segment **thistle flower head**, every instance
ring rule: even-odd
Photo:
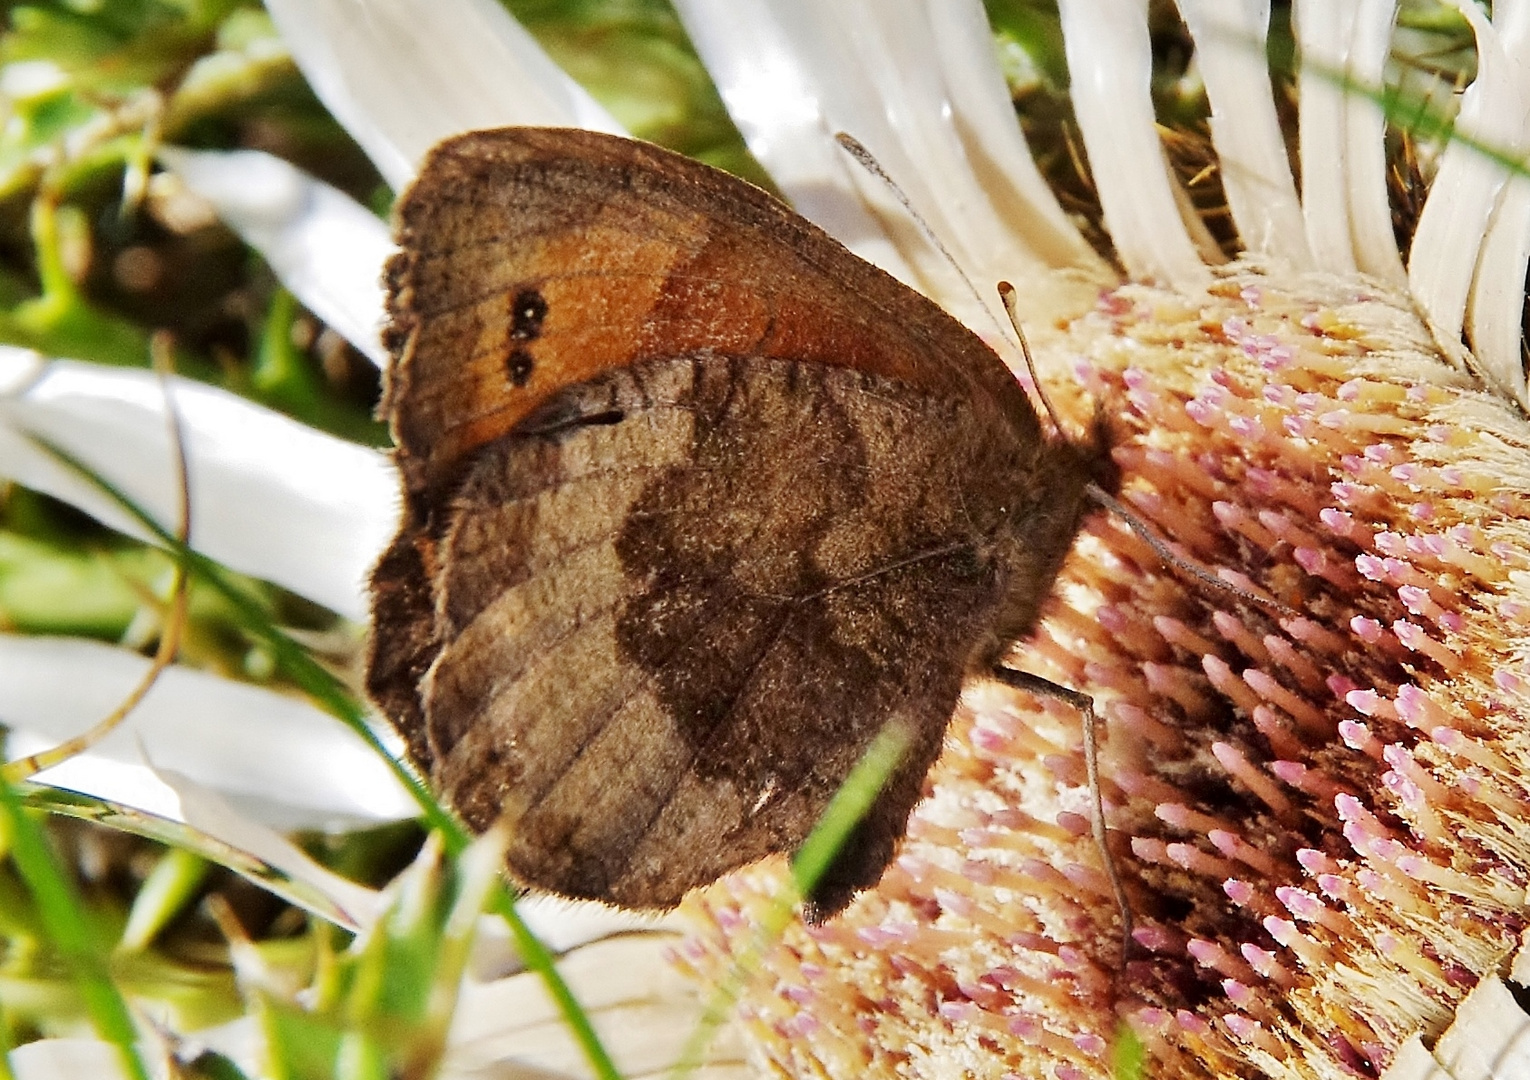
[[[1170,1075],[1230,1075],[1253,1065],[1271,1076],[1376,1075],[1413,1031],[1437,1031],[1479,977],[1513,946],[1525,922],[1525,766],[1526,486],[1530,463],[1521,414],[1445,361],[1401,297],[1352,278],[1273,276],[1254,265],[1228,268],[1199,299],[1158,287],[1122,286],[1061,328],[1047,350],[1055,370],[1066,365],[1111,420],[1124,500],[1171,543],[1239,589],[1273,598],[1300,613],[1288,618],[1182,581],[1121,522],[1095,515],[1064,570],[1038,634],[1015,650],[1012,664],[1093,694],[1105,725],[1101,766],[1113,856],[1126,877],[1137,925],[1123,972],[1116,905],[1089,830],[1079,719],[1070,709],[987,686],[967,695],[899,858],[879,887],[827,927],[797,927],[765,958],[770,972],[744,1001],[744,1018],[772,1062],[792,1073],[924,1072],[958,1063],[973,1075],[1084,1076],[1106,1073],[1118,1022],[1126,1021]],[[719,887],[695,905],[706,926],[687,962],[708,974],[722,969],[772,878],[759,874]]]

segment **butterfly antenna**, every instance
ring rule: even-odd
[[[906,193],[862,143],[847,133],[839,132],[834,136],[840,146],[848,152],[865,171],[885,186],[917,226],[924,237],[957,274],[969,293],[1002,337],[1005,331],[959,262],[927,221],[914,206]]]
[[[1017,309],[1016,290],[1010,282],[1001,280],[996,286],[1006,312],[1019,343],[1036,395],[1040,399],[1045,411],[1058,435],[1065,436],[1065,431],[1058,414],[1045,390],[1039,377],[1027,339],[1022,328]]]
[[[1144,520],[1094,482],[1085,486],[1086,497],[1118,518],[1154,552],[1162,562],[1187,577],[1217,591],[1276,615],[1289,618],[1301,618],[1300,612],[1276,600],[1258,594],[1221,579],[1203,566],[1175,553],[1168,545]]]
[[[848,133],[836,133],[835,139],[857,162],[864,170],[884,185],[918,227],[926,239],[953,269],[1001,337],[1005,336],[1003,325],[997,320],[966,272],[930,225],[912,204],[907,194],[885,170],[865,146]],[[1000,282],[998,288],[1012,328],[1020,348],[1037,394],[1058,435],[1065,432],[1054,407],[1042,388],[1026,338],[1021,328],[1017,312],[1014,287],[1007,282]]]

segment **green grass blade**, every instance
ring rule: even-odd
[[[0,1001],[0,1080],[16,1080],[10,1065],[10,1053],[14,1048],[11,1036],[10,1024],[6,1017],[4,1003]]]
[[[846,778],[792,861],[792,886],[774,898],[748,944],[738,952],[727,976],[719,981],[670,1075],[677,1078],[688,1076],[704,1063],[704,1058],[714,1036],[734,1006],[765,952],[780,939],[801,897],[809,895],[905,757],[913,735],[904,723],[890,722],[884,726]]]
[[[538,973],[598,1080],[621,1080],[621,1074],[571,989],[558,972],[553,954],[522,919],[511,896],[501,888],[490,908],[505,920],[513,935],[516,949],[527,969]]]
[[[793,881],[799,897],[810,895],[856,827],[867,814],[889,778],[898,767],[912,742],[912,733],[904,724],[893,722],[883,727],[839,789],[794,858],[792,864]]]
[[[35,899],[44,930],[68,966],[100,1038],[117,1046],[127,1075],[136,1080],[149,1080],[149,1073],[136,1048],[136,1033],[129,1008],[111,977],[106,960],[108,951],[94,939],[81,913],[81,900],[41,829],[24,808],[17,792],[8,784],[0,782],[0,816],[12,838],[12,858],[22,878]]]

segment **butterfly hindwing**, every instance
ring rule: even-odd
[[[454,504],[435,587],[442,647],[422,694],[435,783],[476,828],[508,814],[512,828],[511,866],[523,880],[569,895],[600,897],[635,906],[665,906],[729,869],[799,844],[882,724],[902,720],[919,733],[911,759],[862,842],[891,852],[954,706],[973,639],[1000,598],[1001,577],[982,541],[951,452],[953,443],[967,443],[978,467],[989,454],[974,438],[962,439],[963,402],[914,409],[907,387],[852,371],[784,362],[742,364],[701,355],[617,371],[567,392],[563,425],[505,438],[478,459]]]

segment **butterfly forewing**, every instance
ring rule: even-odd
[[[861,260],[763,191],[707,166],[643,143],[569,129],[507,129],[466,134],[436,147],[398,208],[400,253],[389,267],[391,338],[400,357],[391,374],[388,407],[409,477],[420,467],[429,483],[440,483],[474,448],[511,429],[551,394],[609,369],[706,350],[854,367],[935,391],[969,397],[986,422],[1014,426],[1022,440],[1039,437],[1035,415],[1007,371],[984,345],[935,305]]]

